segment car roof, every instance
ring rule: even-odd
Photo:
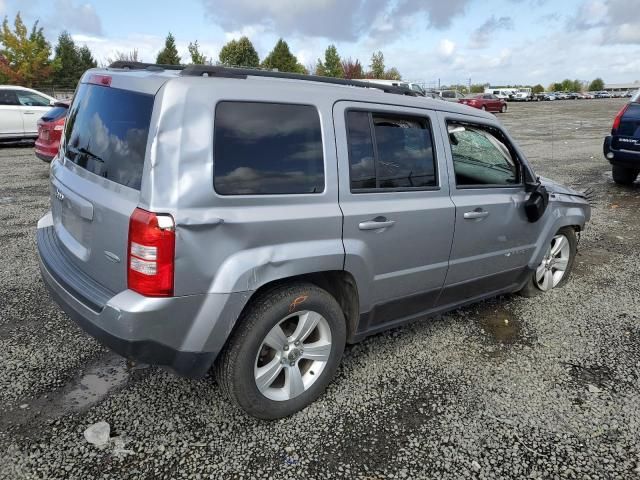
[[[393,93],[387,93],[373,86],[375,82],[371,82],[372,88],[330,83],[322,83],[313,79],[291,78],[278,78],[248,74],[244,78],[232,78],[214,75],[209,77],[188,75],[181,75],[180,70],[173,70],[157,68],[153,69],[98,68],[87,71],[81,81],[86,82],[92,74],[107,75],[112,77],[111,86],[115,88],[123,88],[151,94],[155,94],[167,82],[182,82],[189,83],[191,87],[215,88],[216,84],[228,86],[236,85],[241,81],[245,87],[256,88],[267,87],[272,89],[276,87],[282,87],[283,92],[295,90],[307,94],[309,98],[315,98],[319,93],[331,98],[335,101],[355,101],[394,105],[457,113],[495,120],[494,115],[458,103],[446,102],[428,97],[404,95]],[[287,96],[284,92],[283,99]]]

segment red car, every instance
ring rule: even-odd
[[[499,98],[492,94],[479,94],[472,98],[468,98],[460,99],[459,102],[460,103],[484,110],[505,113],[507,110],[507,104],[505,100]]]
[[[42,160],[49,163],[56,155],[58,151],[65,120],[69,104],[68,102],[55,102],[53,108],[46,113],[38,121],[38,137],[35,144],[35,155]]]

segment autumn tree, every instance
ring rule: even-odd
[[[32,86],[43,82],[50,77],[51,67],[49,59],[51,52],[51,47],[44,37],[43,30],[36,21],[32,27],[30,34],[19,13],[15,17],[13,31],[6,16],[4,19],[0,35],[0,79],[4,82],[14,83],[26,86]]]
[[[200,48],[197,39],[194,43],[189,42],[188,49],[190,55],[192,64],[203,64],[207,63],[207,58],[204,54],[200,52]]]
[[[255,68],[259,67],[260,63],[259,57],[257,52],[249,38],[244,36],[237,40],[233,39],[223,46],[219,55],[219,60],[221,64],[229,66],[246,67]]]
[[[360,79],[364,78],[364,70],[360,61],[356,59],[355,61],[350,58],[346,60],[343,60],[341,64],[342,69],[344,78],[349,79]]]
[[[177,48],[175,42],[175,38],[170,31],[166,38],[164,48],[159,52],[157,56],[156,63],[160,64],[171,65],[180,65],[180,57],[178,54]]]
[[[287,43],[280,37],[274,48],[264,60],[262,64],[263,67],[269,69],[276,69],[282,72],[306,73],[305,67],[299,63],[296,57],[291,52]]]

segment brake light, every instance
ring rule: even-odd
[[[622,117],[629,107],[629,104],[626,104],[618,113],[615,118],[612,127],[612,133],[618,129],[620,125]]]
[[[131,216],[129,226],[128,263],[128,288],[143,295],[153,297],[165,297],[173,295],[175,243],[175,224],[173,218],[169,215],[156,214],[142,209],[136,208]]]
[[[105,86],[109,86],[111,85],[112,77],[108,75],[95,74],[91,74],[88,79],[88,83],[93,84]]]

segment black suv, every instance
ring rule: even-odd
[[[623,185],[631,185],[636,179],[640,171],[640,89],[632,97],[629,103],[620,110],[614,120],[610,136],[606,137],[603,145],[604,155],[612,165],[613,180],[617,183]]]

